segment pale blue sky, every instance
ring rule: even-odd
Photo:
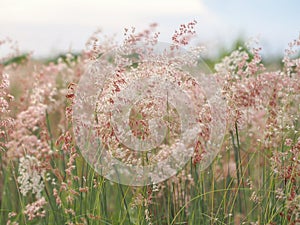
[[[197,30],[199,41],[206,44],[209,50],[213,51],[224,43],[229,44],[238,36],[242,35],[246,38],[259,37],[264,48],[266,54],[281,53],[289,41],[298,37],[300,30],[300,1],[294,0],[253,0],[249,1],[235,0],[146,0],[70,0],[1,0],[0,15],[0,38],[8,36],[18,41],[21,49],[25,51],[33,51],[35,56],[44,56],[70,50],[78,51],[84,48],[85,42],[91,33],[99,27],[106,33],[117,33],[122,34],[124,27],[135,26],[139,29],[146,28],[149,23],[158,22],[162,41],[167,41],[179,24],[195,19],[198,21]],[[0,49],[0,56],[6,50]]]
[[[232,30],[232,34],[225,34],[231,41],[237,34],[241,34],[246,37],[259,36],[262,44],[268,52],[281,52],[286,47],[288,42],[298,37],[300,33],[300,0],[253,0],[249,1],[235,0],[228,0],[221,4],[221,1],[213,0],[203,0],[204,4],[214,12],[224,24],[227,28]]]

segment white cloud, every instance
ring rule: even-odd
[[[25,1],[9,1],[2,5],[0,11],[0,23],[13,24],[20,23],[43,24],[75,24],[85,25],[108,24],[116,25],[123,22],[137,22],[138,19],[142,19],[148,17],[167,16],[174,15],[178,16],[189,15],[202,15],[208,18],[213,16],[212,15],[200,0],[129,0],[125,1],[119,0],[109,0],[105,1],[101,0],[79,0],[47,0],[43,1],[37,0],[29,0]]]
[[[98,27],[103,28],[104,32],[115,33],[122,33],[124,27],[135,26],[138,28],[145,28],[149,23],[154,22],[161,24],[160,29],[166,34],[170,36],[180,23],[184,23],[190,20],[200,18],[202,22],[206,23],[207,27],[219,23],[217,17],[205,6],[201,0],[105,0],[38,0],[12,0],[1,3],[0,14],[0,35],[8,35],[20,42],[22,48],[34,50],[36,53],[47,54],[51,48],[66,50],[72,42],[73,48],[78,49],[82,48],[87,36]],[[39,46],[37,49],[37,41]]]

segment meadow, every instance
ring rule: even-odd
[[[203,58],[212,72],[220,87],[222,98],[226,103],[224,126],[225,130],[221,144],[212,162],[204,170],[201,164],[206,152],[205,147],[209,138],[209,128],[198,134],[203,138],[194,145],[194,152],[186,164],[177,174],[162,182],[140,186],[127,185],[106,179],[83,157],[84,151],[77,143],[73,117],[74,101],[78,84],[83,75],[88,62],[101,59],[103,53],[111,51],[117,44],[100,32],[95,32],[87,42],[86,49],[77,54],[71,53],[63,54],[56,58],[47,60],[36,60],[29,54],[24,54],[18,50],[10,39],[0,40],[0,50],[3,46],[11,48],[10,53],[0,59],[0,224],[6,225],[27,224],[77,224],[138,224],[142,225],[185,224],[244,224],[293,225],[300,224],[300,50],[300,39],[292,40],[279,63],[271,66],[260,54],[261,49],[256,43],[252,45],[241,43],[234,49],[216,59]],[[159,34],[156,30],[156,25],[152,25],[143,31],[125,30],[124,38],[127,46],[141,40],[150,44],[157,41]],[[195,21],[181,26],[170,40],[175,46],[186,47],[193,36]],[[110,116],[106,115],[99,118],[101,140],[109,146],[121,146],[112,133],[113,128],[104,124]],[[139,130],[141,121],[135,121],[139,113],[131,115],[130,121],[134,121],[136,125],[130,126],[135,136],[141,140],[147,135],[148,129]],[[178,131],[176,123],[177,114],[175,109],[169,129],[170,139],[176,139]],[[200,120],[204,127],[211,122],[208,110]],[[126,70],[135,69],[139,65],[129,59],[130,63]],[[183,87],[191,88],[182,74]],[[109,59],[105,59],[108,66],[114,64]],[[113,102],[109,99],[102,102],[103,105]],[[196,99],[189,104],[198,104]],[[108,93],[112,86],[106,86]]]

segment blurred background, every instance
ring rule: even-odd
[[[208,51],[213,54],[221,49],[230,49],[237,40],[248,40],[252,38],[258,38],[263,48],[263,55],[272,56],[280,56],[289,42],[298,37],[300,30],[300,1],[294,0],[279,0],[275,1],[267,0],[255,0],[249,1],[229,0],[225,1],[209,0],[109,0],[42,0],[2,0],[0,4],[0,39],[9,37],[18,42],[21,50],[25,52],[32,52],[35,58],[52,56],[70,51],[75,52],[81,51],[90,35],[99,28],[106,34],[118,34],[120,39],[125,27],[133,26],[139,29],[147,28],[149,23],[157,22],[161,33],[160,40],[168,42],[175,29],[181,24],[196,19],[198,23],[196,28],[199,42],[207,45]],[[6,54],[6,49],[0,49],[0,55]]]

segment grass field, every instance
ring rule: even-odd
[[[300,40],[292,41],[281,62],[272,67],[266,66],[260,55],[260,48],[240,46],[218,59],[206,60],[220,84],[223,97],[226,101],[226,131],[220,151],[208,168],[200,170],[203,147],[198,150],[178,174],[163,182],[142,187],[128,186],[112,182],[97,173],[83,158],[81,149],[77,146],[72,128],[72,108],[77,84],[83,73],[86,62],[101,56],[99,54],[112,48],[111,43],[98,41],[97,33],[88,42],[88,47],[80,54],[64,54],[57,58],[46,62],[32,59],[31,56],[14,51],[0,61],[0,129],[0,224],[120,224],[240,224],[267,224],[271,225],[300,224],[300,63],[299,52]],[[148,38],[156,35],[151,27],[147,32],[136,33],[137,37]],[[185,36],[178,34],[174,40],[184,46]],[[9,44],[3,41],[2,45]]]

